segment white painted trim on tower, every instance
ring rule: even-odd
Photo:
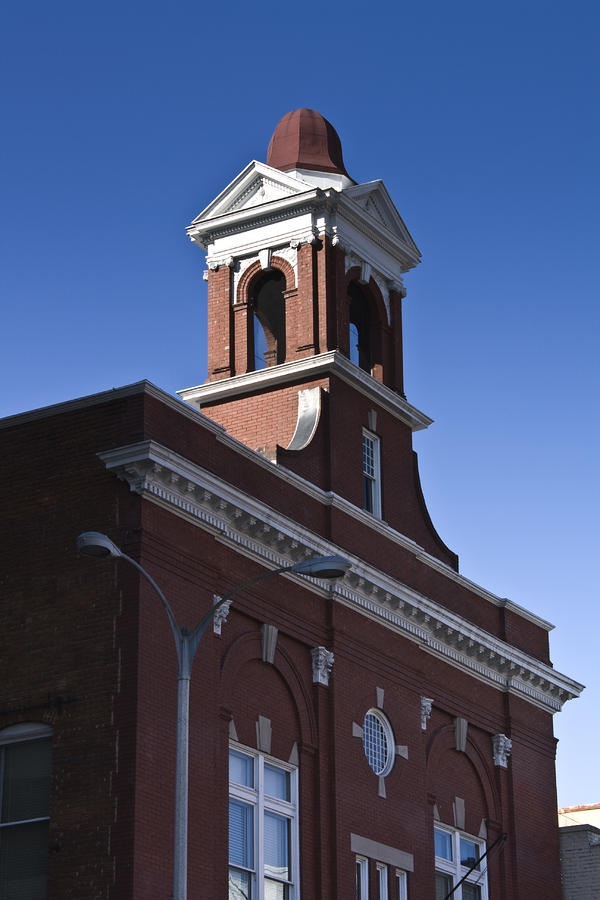
[[[231,399],[256,391],[297,382],[300,377],[304,380],[335,376],[347,383],[415,431],[427,428],[433,420],[410,404],[402,397],[359,368],[338,351],[324,353],[298,360],[186,389],[177,392],[182,399],[199,409],[204,405]]]

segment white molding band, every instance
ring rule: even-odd
[[[412,405],[398,394],[356,366],[339,351],[335,350],[305,358],[181,390],[177,392],[180,397],[200,410],[202,406],[235,398],[261,390],[296,383],[300,377],[304,380],[335,376],[360,392],[399,420],[410,426],[413,431],[422,430],[432,424],[432,419]]]
[[[351,852],[395,867],[410,872],[414,872],[414,859],[413,854],[389,846],[355,834],[351,834]]]
[[[565,701],[578,696],[584,687],[546,664],[504,642],[358,558],[351,558],[352,569],[332,586],[319,581],[302,579],[308,588],[318,593],[325,592],[342,604],[417,643],[422,649],[500,690],[510,692],[550,712],[558,711]],[[276,567],[299,561],[315,554],[342,554],[349,557],[348,553],[194,463],[152,441],[145,441],[98,454],[107,469],[129,484],[132,491],[214,534],[216,538],[263,565]]]

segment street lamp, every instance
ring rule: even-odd
[[[239,585],[224,597],[219,599],[191,631],[179,625],[165,596],[150,574],[135,560],[121,551],[108,536],[97,532],[86,532],[79,535],[76,542],[80,555],[98,558],[110,557],[124,560],[134,566],[150,584],[159,598],[166,612],[175,643],[178,666],[178,698],[176,744],[175,801],[173,900],[186,900],[187,894],[188,802],[189,746],[189,700],[192,663],[202,637],[218,610],[226,605],[241,591],[259,581],[285,572],[325,579],[341,578],[350,567],[350,562],[341,556],[317,556],[299,563],[284,566],[255,575]]]

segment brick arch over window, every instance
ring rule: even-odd
[[[359,267],[354,267],[346,273],[346,315],[348,326],[348,356],[355,364],[381,381],[385,381],[385,370],[390,357],[390,349],[389,345],[390,333],[387,311],[380,289],[372,277],[367,284],[360,282],[361,271]]]
[[[465,831],[477,835],[481,820],[485,819],[494,826],[499,827],[501,805],[494,777],[493,762],[491,756],[491,737],[480,732],[481,746],[468,735],[464,751],[457,751],[454,722],[438,729],[432,736],[427,748],[427,791],[438,806],[441,820],[447,824],[452,824],[453,809],[452,804],[456,796],[465,801],[467,819]]]
[[[286,261],[274,256],[270,269],[261,269],[260,261],[249,267],[239,284],[237,301],[245,305],[247,315],[246,322],[247,369],[251,371],[280,364],[286,361],[287,352],[286,327],[286,292],[293,283],[293,271]]]
[[[271,718],[274,732],[273,738],[274,744],[283,738],[290,746],[295,741],[301,742],[303,746],[315,747],[317,742],[317,729],[312,703],[311,685],[306,683],[295,662],[286,650],[278,644],[273,663],[266,667],[262,657],[262,642],[259,631],[241,635],[229,648],[223,660],[220,702],[225,714],[233,717],[237,729],[241,727],[243,717],[246,729],[254,729],[257,714]],[[255,692],[253,686],[255,681],[260,684],[260,690]],[[296,723],[294,729],[288,730],[292,720]],[[255,746],[255,737],[248,745]],[[278,758],[288,758],[282,752]],[[246,693],[248,702],[241,699]],[[277,697],[282,701],[277,704]]]
[[[240,278],[237,288],[235,300],[236,303],[242,303],[246,301],[248,297],[249,286],[257,276],[265,272],[270,271],[262,268],[260,261],[256,260],[253,264],[249,266]],[[286,284],[285,291],[295,288],[295,277],[293,268],[288,261],[274,254],[271,258],[271,269],[277,269],[284,275]]]

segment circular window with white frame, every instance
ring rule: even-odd
[[[393,766],[395,755],[395,745],[393,732],[387,717],[378,709],[372,708],[365,715],[363,724],[362,737],[363,748],[370,767],[377,776],[384,777],[389,774]]]

